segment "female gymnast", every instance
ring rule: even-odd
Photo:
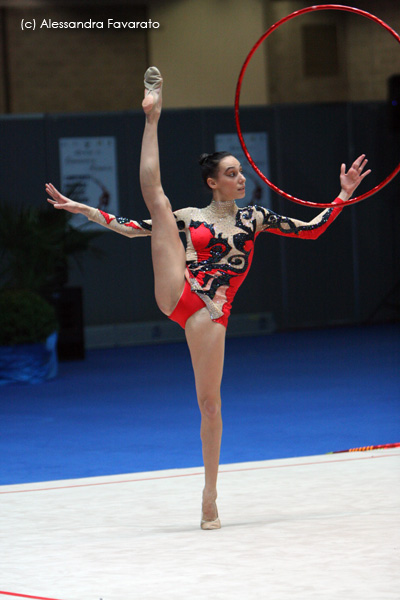
[[[326,209],[308,223],[278,215],[263,207],[253,206],[239,209],[234,201],[245,197],[245,180],[239,160],[225,151],[201,156],[200,161],[203,179],[212,194],[211,204],[204,208],[185,208],[174,212],[161,184],[157,130],[162,107],[162,79],[159,70],[152,66],[145,73],[145,96],[142,104],[145,116],[140,165],[140,180],[143,197],[152,220],[137,221],[113,216],[100,210],[75,202],[60,194],[52,184],[46,184],[48,200],[55,208],[83,214],[89,219],[129,237],[151,235],[151,246],[156,302],[161,311],[184,328],[193,366],[198,403],[201,413],[201,436],[205,475],[202,503],[201,529],[208,530],[221,528],[216,504],[217,484],[222,428],[220,390],[223,370],[226,327],[234,295],[248,273],[252,259],[255,239],[261,231],[305,239],[316,239],[333,221],[343,208],[334,206],[338,200],[347,201],[370,170],[363,172],[367,161],[362,154],[347,171],[343,163],[340,172],[341,192],[331,208]],[[186,251],[179,235],[180,231],[186,233],[187,245]]]

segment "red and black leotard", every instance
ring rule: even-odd
[[[341,212],[342,207],[335,207],[336,198],[332,207],[325,210],[308,223],[278,215],[270,210],[259,206],[240,208],[233,202],[213,202],[205,208],[200,209],[191,207],[174,211],[178,230],[185,233],[187,242],[186,249],[187,268],[186,277],[191,289],[207,306],[211,319],[226,326],[228,321],[234,296],[248,273],[252,262],[255,240],[261,232],[270,232],[279,235],[304,239],[317,239]],[[96,209],[92,209],[89,219],[129,237],[151,235],[151,220],[137,221],[116,217]],[[178,321],[184,328],[184,320],[174,319]],[[204,304],[198,304],[194,312]]]

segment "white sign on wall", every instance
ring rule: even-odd
[[[245,198],[236,202],[239,207],[243,207],[249,205],[260,205],[271,209],[270,189],[255,172],[248,162],[241,147],[237,134],[215,134],[215,147],[216,151],[227,151],[237,158],[240,162],[243,168],[243,172],[246,178],[246,194]],[[243,136],[246,146],[253,160],[257,166],[268,179],[270,179],[269,168],[268,134],[265,132],[255,132],[253,133],[244,133]]]
[[[115,137],[109,136],[101,137],[82,137],[60,138],[59,144],[61,186],[61,192],[66,196],[74,200],[105,211],[115,215],[119,215],[118,187],[116,145]],[[71,222],[75,227],[88,220],[80,215],[74,215]]]

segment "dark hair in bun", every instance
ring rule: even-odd
[[[232,155],[231,153],[224,151],[216,152],[211,154],[203,153],[199,158],[199,163],[201,168],[201,172],[203,181],[208,189],[210,189],[207,182],[207,178],[214,178],[216,177],[220,161],[224,158]]]

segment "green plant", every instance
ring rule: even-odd
[[[55,311],[53,307],[39,295],[29,290],[2,290],[0,293],[0,345],[11,345],[41,342],[45,341],[50,334],[57,330],[57,321]]]
[[[17,207],[9,203],[1,203],[0,208],[0,288],[21,289],[31,290],[46,296],[63,287],[67,283],[68,265],[68,257],[72,256],[79,262],[79,257],[90,248],[91,243],[101,232],[72,227],[70,223],[71,213],[46,207],[27,206]]]

